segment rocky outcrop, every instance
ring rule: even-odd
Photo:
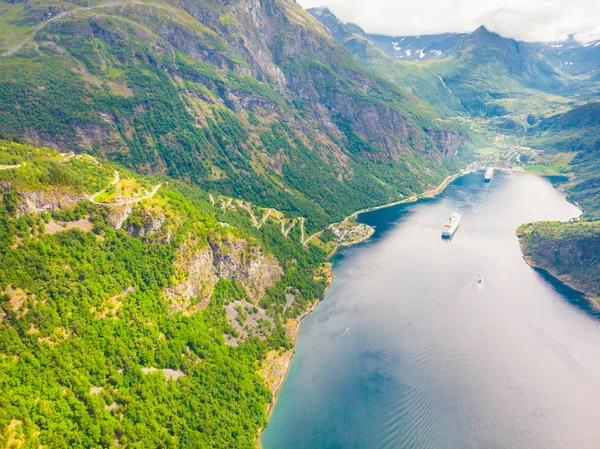
[[[17,207],[17,216],[29,214],[35,214],[70,208],[74,207],[77,203],[87,198],[86,194],[72,192],[68,193],[63,191],[53,190],[55,191],[46,191],[20,192],[19,195],[21,199]]]
[[[458,153],[460,148],[466,144],[466,139],[459,135],[449,131],[438,129],[434,129],[432,130],[428,130],[427,133],[434,141],[438,143],[440,150],[446,156],[456,156]]]
[[[124,223],[129,217],[133,211],[133,207],[130,203],[126,205],[118,206],[111,206],[109,209],[109,213],[107,219],[108,223],[116,230],[121,229]]]
[[[198,248],[197,243],[186,242],[179,248],[176,266],[180,273],[183,279],[165,290],[165,297],[169,303],[173,312],[195,312],[207,306],[218,278],[214,271],[212,249],[207,245]],[[192,309],[192,301],[195,301],[194,307]]]
[[[135,221],[125,223],[124,230],[133,237],[144,237],[153,235],[161,231],[166,220],[166,215],[163,209],[143,209],[141,213],[137,216]],[[165,238],[166,242],[170,241],[170,233],[166,233]]]
[[[260,247],[251,245],[245,240],[228,235],[222,239],[213,238],[209,241],[214,257],[213,264],[216,275],[220,278],[239,281],[245,288],[251,299],[258,300],[264,295],[265,290],[279,280],[283,274],[283,270],[273,255],[262,253]]]
[[[208,305],[215,285],[219,279],[235,280],[244,286],[250,300],[256,303],[264,296],[265,290],[281,279],[283,275],[283,270],[274,256],[270,254],[264,254],[259,246],[250,245],[246,240],[229,235],[223,236],[217,234],[210,237],[208,244],[192,240],[185,243],[179,248],[176,264],[179,279],[174,285],[165,290],[165,298],[171,303],[171,310],[175,312],[194,313]]]
[[[255,305],[244,300],[239,300],[231,302],[225,306],[225,310],[227,318],[235,333],[225,334],[225,340],[228,345],[235,346],[252,336],[256,336],[261,339],[266,339],[270,333],[275,321],[267,314],[265,310]]]

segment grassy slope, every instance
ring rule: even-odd
[[[327,280],[317,277],[326,252],[313,245],[306,249],[292,239],[283,237],[278,226],[269,223],[257,231],[245,213],[213,207],[205,191],[175,182],[163,186],[153,198],[138,204],[122,227],[143,223],[147,212],[165,212],[166,219],[155,236],[134,237],[123,230],[115,231],[108,222],[111,209],[82,200],[74,207],[40,215],[14,215],[24,193],[33,192],[61,197],[83,195],[105,187],[113,178],[113,169],[119,169],[121,177],[144,187],[157,182],[100,159],[98,164],[89,158],[69,158],[47,149],[0,141],[0,160],[22,167],[0,170],[0,256],[3,264],[0,273],[0,447],[19,440],[27,447],[75,448],[80,447],[163,447],[254,448],[258,428],[265,425],[267,404],[273,398],[257,372],[268,351],[290,347],[281,323],[303,311],[308,303],[321,297]],[[196,314],[173,312],[163,293],[182,275],[174,262],[189,243],[202,247],[209,241],[222,241],[230,236],[260,245],[262,253],[273,253],[285,271],[282,280],[272,286],[258,303],[275,321],[265,340],[254,336],[236,347],[226,345],[224,335],[237,333],[225,316],[224,304],[244,298],[250,300],[241,283],[222,279],[215,286],[208,306]],[[52,234],[43,232],[51,220],[71,222],[87,217],[93,224],[93,231],[67,230]],[[186,373],[180,380],[166,380],[162,372],[143,374],[142,367],[168,368]],[[295,292],[295,301],[284,312],[286,293]],[[100,311],[112,309],[105,318],[100,318]],[[221,227],[218,221],[231,223],[229,227]],[[192,298],[192,311],[197,298]]]

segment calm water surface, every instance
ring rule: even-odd
[[[295,357],[262,440],[264,449],[406,448],[600,448],[600,316],[580,296],[532,269],[522,259],[515,230],[519,224],[535,220],[567,220],[579,213],[545,178],[497,174],[491,184],[483,184],[481,175],[469,175],[454,182],[440,198],[376,211],[362,216],[361,220],[377,227],[374,239],[338,254],[335,265],[335,281],[322,303],[302,324]],[[461,225],[451,243],[440,239],[442,223],[456,209],[463,214]],[[480,287],[474,279],[479,271],[486,278]]]

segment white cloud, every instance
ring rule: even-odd
[[[303,7],[326,6],[343,21],[356,23],[368,32],[395,36],[400,35],[416,35],[449,32],[469,32],[481,25],[504,36],[529,41],[551,41],[565,39],[570,33],[583,42],[600,38],[600,1],[595,0],[407,0],[298,0]]]

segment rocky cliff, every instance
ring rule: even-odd
[[[212,295],[215,285],[219,279],[233,280],[239,282],[244,288],[250,300],[257,304],[262,297],[266,289],[274,284],[282,278],[283,270],[273,255],[264,253],[259,246],[250,244],[244,239],[228,234],[224,236],[213,234],[209,239],[208,243],[193,239],[188,239],[180,246],[176,263],[178,273],[174,286],[168,288],[165,292],[165,296],[170,303],[173,311],[189,313],[194,313],[206,307]]]

